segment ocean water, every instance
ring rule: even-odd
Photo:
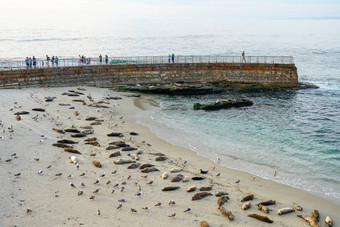
[[[288,91],[228,92],[218,95],[194,96],[186,97],[152,96],[161,105],[159,109],[145,111],[138,114],[138,121],[149,126],[158,136],[172,143],[195,150],[201,155],[214,160],[218,157],[222,159],[221,164],[231,168],[242,170],[259,176],[340,200],[340,39],[340,20],[261,20],[251,21],[229,20],[229,21],[173,23],[169,22],[135,23],[116,23],[111,26],[99,24],[93,27],[66,25],[46,26],[38,24],[33,28],[8,24],[0,24],[0,61],[24,59],[27,55],[42,58],[46,55],[56,55],[61,59],[65,57],[77,57],[79,54],[94,58],[100,54],[112,56],[138,56],[149,55],[158,56],[173,53],[177,55],[240,55],[243,50],[247,55],[268,56],[294,56],[300,81],[312,82],[321,88],[296,91]],[[254,101],[253,107],[224,110],[214,112],[194,111],[192,107],[194,102],[207,103],[221,98],[245,98]],[[278,173],[276,177],[272,176],[274,171]]]

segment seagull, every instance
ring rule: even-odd
[[[38,174],[42,174],[43,172],[43,170],[39,170],[38,173]]]
[[[119,185],[119,183],[117,183],[112,187],[118,187]]]
[[[121,204],[116,208],[119,209],[122,207],[122,204]]]
[[[169,205],[175,205],[176,204],[174,200],[170,200]]]
[[[131,212],[136,212],[138,211],[133,208],[130,208]]]
[[[220,173],[219,173],[215,176],[220,176]]]
[[[81,189],[78,193],[78,195],[82,195],[83,193],[83,191]]]
[[[127,179],[129,180],[131,177],[131,175],[129,175]]]
[[[207,174],[209,172],[207,171],[209,170],[205,171],[201,169],[200,168],[200,173],[203,174]]]
[[[94,184],[98,184],[100,180],[98,179],[97,179]]]
[[[161,206],[162,204],[162,202],[158,202],[158,203],[153,206]]]
[[[117,172],[117,170],[113,170],[115,171],[111,172],[111,174],[116,174]]]
[[[97,210],[97,211],[98,216],[99,215],[101,214],[100,209]]]
[[[18,153],[15,153],[11,154],[11,156],[16,156],[17,154]]]
[[[121,202],[126,202],[126,199],[124,198],[117,201]]]
[[[81,184],[81,186],[85,187],[85,185],[82,181]]]
[[[147,206],[145,207],[144,207],[141,209],[148,211],[151,209]]]
[[[142,192],[141,191],[135,194],[137,196],[142,196]]]
[[[99,176],[101,177],[105,177],[106,173],[105,172],[101,175]]]
[[[168,216],[169,217],[173,217],[173,219],[176,215],[176,213],[174,213]]]
[[[146,184],[150,184],[150,186],[153,182],[152,179],[151,181]]]
[[[86,172],[82,172],[84,173],[80,174],[80,176],[85,176],[86,174]]]
[[[100,189],[99,187],[98,190],[97,188],[94,192],[93,190],[93,193],[98,193]]]
[[[63,173],[59,173],[55,174],[55,176],[61,176],[62,174]]]
[[[32,211],[32,209],[28,208],[26,210],[26,214],[33,212]]]
[[[93,200],[95,197],[94,195],[91,195],[89,199]]]
[[[76,187],[72,182],[69,184],[70,186],[75,188]]]
[[[73,176],[73,174],[69,174],[68,177],[68,178],[72,178]]]
[[[106,185],[107,183],[107,185],[111,183],[110,179],[109,181],[107,181]]]
[[[77,169],[79,169],[79,163],[76,164]]]
[[[239,180],[238,180],[234,183],[239,183],[241,181]]]
[[[115,191],[115,190],[114,188],[111,193],[112,195]]]
[[[192,208],[190,207],[188,208],[183,212],[188,212],[192,210]]]
[[[121,192],[123,192],[125,188],[124,185],[121,189]]]

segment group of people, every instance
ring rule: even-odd
[[[37,60],[34,55],[31,59],[31,57],[26,57],[25,61],[27,70],[28,68],[32,68],[32,65],[35,69],[37,66]]]
[[[103,58],[101,54],[99,56],[99,61],[101,65],[103,61]],[[108,64],[109,59],[107,55],[105,55],[105,59],[104,59],[106,64]]]
[[[175,61],[175,56],[173,52],[170,56],[170,53],[168,57],[168,62],[171,63],[171,60],[173,64]]]
[[[48,68],[50,65],[50,61],[51,63],[51,65],[54,66],[58,66],[59,64],[59,58],[56,56],[52,56],[52,58],[50,58],[47,54],[46,57],[46,63]],[[44,63],[42,60],[42,67],[44,67]]]

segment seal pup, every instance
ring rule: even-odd
[[[196,186],[194,185],[189,187],[185,190],[188,192],[191,192],[196,190]]]
[[[249,200],[247,203],[246,201],[243,205],[242,203],[242,208],[241,206],[242,210],[246,210],[250,208],[251,207],[251,203]]]
[[[200,227],[209,227],[209,225],[206,221],[202,220],[201,222],[200,220]]]
[[[166,186],[162,188],[162,191],[171,191],[176,190],[180,188],[180,186]]]
[[[320,217],[318,210],[313,210],[312,213],[312,217],[316,219],[318,222]]]
[[[295,203],[293,203],[294,207],[294,209],[298,211],[302,211],[303,209],[301,206]]]
[[[325,223],[329,226],[333,226],[333,222],[330,216],[326,216],[325,221]]]
[[[312,217],[305,215],[297,215],[297,217],[299,217],[306,221],[311,227],[319,227],[318,221],[313,217]]]

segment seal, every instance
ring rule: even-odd
[[[166,172],[164,172],[161,176],[162,179],[167,179],[168,177],[168,173]]]
[[[189,177],[188,176],[184,176],[182,180],[184,182],[188,182],[189,181]]]
[[[203,186],[198,190],[201,191],[211,191],[213,186],[214,185],[209,185],[211,186]]]
[[[241,208],[243,209],[241,210],[246,210],[250,208],[251,206],[251,202],[249,201],[244,203],[243,203]]]
[[[65,147],[64,150],[66,152],[77,154],[82,154],[77,150],[76,150],[71,147]]]
[[[100,162],[96,160],[93,160],[92,162],[94,166],[98,167],[96,168],[101,168],[102,166]]]
[[[156,161],[164,161],[168,158],[165,156],[158,156],[160,157],[156,157],[155,160]]]
[[[283,208],[279,209],[277,213],[278,213],[278,215],[286,214],[292,212],[296,211],[292,208],[290,207],[286,208]]]
[[[136,163],[136,161],[125,159],[120,159],[116,160],[112,163],[119,165],[125,164]]]
[[[21,119],[20,115],[18,113],[15,118],[17,121],[20,121]]]
[[[224,207],[218,207],[218,208],[222,214],[224,216],[231,221],[235,218],[234,217],[231,212],[231,211],[226,210]]]
[[[217,197],[220,197],[225,195],[229,195],[228,194],[227,192],[223,192],[219,191],[215,193],[216,198]]]
[[[273,200],[266,200],[268,201],[264,201],[257,204],[258,205],[259,204],[267,206],[268,205],[273,205],[277,202]]]
[[[265,206],[261,204],[257,204],[259,210],[263,211],[263,212],[268,214],[269,213],[269,209]]]
[[[229,198],[229,197],[225,195],[226,196],[221,196],[218,200],[217,202],[218,208],[222,207],[224,203],[228,202]]]
[[[203,198],[208,196],[212,196],[214,194],[207,192],[197,192],[197,193],[193,195],[192,200],[192,201],[199,200]]]
[[[166,186],[162,188],[162,191],[171,191],[176,190],[180,188],[180,186]]]
[[[273,222],[271,219],[266,216],[257,214],[249,214],[248,217],[251,217],[264,222],[271,223]]]
[[[62,129],[54,128],[53,129],[53,130],[59,133],[64,134],[65,133]]]
[[[298,211],[302,211],[303,209],[300,205],[293,203],[294,207],[294,209]]]
[[[326,216],[325,221],[325,223],[329,226],[333,226],[333,222],[330,216]]]
[[[209,227],[209,225],[206,221],[202,220],[200,222],[200,227]]]
[[[108,145],[106,148],[106,150],[110,150],[117,149],[121,148],[121,147],[113,145]]]
[[[121,156],[121,155],[120,151],[116,151],[116,152],[110,154],[109,157],[110,158],[114,157]]]
[[[86,144],[95,146],[100,147],[100,144],[96,141],[89,141],[87,142],[84,143]]]
[[[121,133],[115,132],[113,132],[106,135],[109,137],[123,137],[123,134]]]
[[[62,140],[58,140],[57,143],[70,144],[77,144],[78,142],[71,140],[64,139]]]
[[[80,133],[80,131],[76,129],[72,128],[68,129],[65,129],[64,132],[76,133]]]
[[[125,147],[121,149],[123,150],[121,151],[132,151],[137,150],[137,148],[131,147]]]
[[[178,182],[182,180],[184,176],[181,174],[179,174],[175,176],[169,181],[174,182]]]
[[[318,210],[313,210],[312,213],[312,217],[316,219],[318,222],[320,217]]]
[[[196,186],[194,185],[189,187],[185,190],[188,192],[191,192],[196,190]]]
[[[129,169],[134,169],[138,168],[141,164],[142,163],[134,163],[130,165],[126,168]]]
[[[205,179],[204,177],[192,177],[192,181],[193,180],[197,181]]]
[[[160,171],[156,168],[154,167],[147,167],[141,170],[142,173],[147,173],[156,171]]]
[[[149,163],[147,163],[142,165],[138,168],[141,169],[143,169],[148,167],[152,167],[155,166]]]
[[[305,215],[297,215],[297,217],[299,217],[306,221],[311,227],[319,227],[319,225],[317,221],[314,217],[312,217]]]
[[[241,199],[241,202],[250,201],[248,200],[253,200],[254,196],[253,194],[249,194],[245,196]]]
[[[172,173],[175,173],[180,172],[183,170],[178,168],[173,168],[169,171]]]

